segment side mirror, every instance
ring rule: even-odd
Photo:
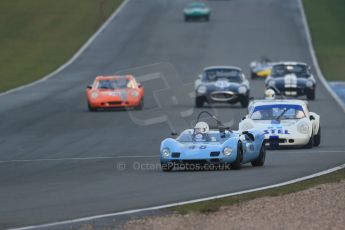
[[[92,85],[87,85],[87,87],[86,88],[90,90],[91,88],[92,90]]]
[[[254,97],[249,97],[249,100],[254,100]]]
[[[309,119],[310,117],[310,120],[315,120],[315,117],[312,115],[310,115]]]
[[[245,120],[246,118],[246,116],[242,117],[242,120]]]
[[[143,84],[140,82],[137,83],[138,87],[139,88],[143,88]]]
[[[177,136],[179,134],[175,132],[173,132],[172,131],[171,136]]]
[[[249,131],[243,131],[242,134],[246,135],[251,141],[255,141],[255,138],[253,134],[248,132]]]

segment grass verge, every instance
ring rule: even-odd
[[[197,212],[206,213],[211,212],[218,211],[221,206],[226,206],[235,205],[245,201],[247,201],[262,197],[273,196],[279,196],[304,190],[321,184],[338,182],[345,179],[345,169],[342,169],[335,172],[318,177],[301,182],[296,183],[276,188],[255,192],[234,196],[202,202],[174,207],[169,210],[175,211],[180,214],[184,214],[192,212]]]
[[[326,78],[331,81],[337,80],[344,81],[345,77],[344,73],[345,71],[345,28],[344,24],[345,20],[345,0],[330,0],[326,1],[322,0],[303,0],[305,10],[313,41],[313,43],[320,66]]]
[[[53,71],[68,60],[87,40],[113,12],[120,4],[123,0],[24,0],[19,1],[7,0],[0,0],[0,92],[34,81]]]

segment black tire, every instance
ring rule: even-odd
[[[142,110],[144,106],[144,99],[141,99],[141,100],[138,106],[135,107],[135,110]]]
[[[259,166],[263,166],[265,161],[266,153],[265,143],[263,143],[261,147],[259,155],[257,159],[253,161],[251,161],[252,166],[256,166],[255,167]]]
[[[256,73],[252,72],[251,73],[251,79],[256,79],[257,77]]]
[[[169,163],[161,163],[161,168],[163,172],[168,172],[172,171],[173,167],[174,168],[173,164]]]
[[[315,90],[313,90],[309,92],[308,91],[307,95],[306,95],[308,100],[315,100]]]
[[[203,97],[196,97],[195,102],[195,106],[198,108],[203,107],[205,100]]]
[[[313,145],[315,146],[319,146],[321,142],[321,127],[320,125],[318,132],[314,137],[314,141]]]
[[[249,96],[245,96],[240,98],[240,103],[243,108],[247,108],[249,104]]]
[[[315,137],[311,136],[308,143],[305,145],[305,148],[310,149],[312,148],[314,144],[313,145],[314,141],[314,138]]]
[[[209,21],[209,16],[205,16],[205,20],[208,21]]]
[[[237,170],[241,169],[241,165],[243,157],[243,152],[241,143],[239,142],[237,146],[237,152],[238,150],[237,154],[236,159],[234,162],[230,163],[230,168],[233,170]]]
[[[189,21],[189,17],[187,16],[185,16],[185,22],[188,22]]]
[[[97,109],[91,106],[89,102],[88,104],[88,109],[90,112],[94,112],[98,110]]]

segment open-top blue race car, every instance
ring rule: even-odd
[[[198,116],[196,124],[194,128],[185,130],[175,139],[173,138],[167,138],[161,142],[160,151],[160,156],[161,166],[163,171],[171,171],[174,167],[179,168],[177,167],[200,169],[206,166],[230,166],[231,169],[241,169],[241,164],[250,163],[254,166],[264,166],[266,151],[265,152],[264,134],[261,132],[253,129],[248,131],[241,132],[237,131],[232,131],[229,127],[225,127],[216,117],[206,111],[202,111]],[[208,114],[216,123],[215,127],[210,127],[208,123],[200,120],[202,114]]]

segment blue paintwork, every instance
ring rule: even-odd
[[[235,161],[238,153],[238,143],[242,144],[243,150],[243,159],[242,163],[247,163],[258,158],[261,147],[264,141],[264,134],[256,130],[248,131],[254,135],[255,139],[253,142],[246,135],[236,131],[231,132],[226,130],[225,137],[221,139],[219,130],[210,130],[208,135],[216,139],[212,141],[208,140],[198,141],[193,140],[193,129],[189,129],[182,132],[176,139],[168,138],[161,142],[160,151],[161,164],[166,164],[173,161],[180,160],[180,161],[187,160],[205,160],[209,162],[212,159],[219,159],[221,163],[231,163]],[[165,159],[162,155],[162,150],[167,147],[171,153],[177,152],[181,153],[179,158],[173,158],[171,155]],[[233,151],[230,156],[225,156],[222,150],[226,147],[231,147]],[[210,152],[220,152],[219,156],[215,157],[210,156]]]

